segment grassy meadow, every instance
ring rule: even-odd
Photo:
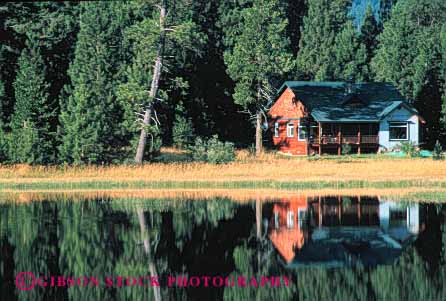
[[[0,191],[85,189],[83,190],[112,189],[262,189],[285,190],[334,189],[380,189],[417,188],[446,189],[446,161],[436,161],[425,158],[396,158],[384,155],[301,157],[290,157],[272,152],[266,153],[259,158],[252,157],[247,150],[238,150],[236,161],[222,165],[188,161],[185,153],[171,148],[164,148],[157,162],[140,165],[78,166],[48,166],[8,165],[0,166]]]

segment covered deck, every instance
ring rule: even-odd
[[[376,151],[379,146],[379,140],[378,136],[379,128],[379,123],[322,123],[311,123],[310,130],[309,145],[313,152],[316,151],[321,155],[323,151],[330,152],[337,152],[338,155],[341,155],[342,145],[348,144],[359,154],[364,150],[371,150]]]

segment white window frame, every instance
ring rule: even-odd
[[[280,221],[279,214],[280,213],[276,212],[274,214],[274,224],[276,229],[278,229],[280,226]]]
[[[290,122],[288,123],[287,124],[287,137],[289,138],[293,138],[295,133],[294,123]]]
[[[306,127],[303,123],[302,125],[299,121],[298,130],[298,141],[306,141],[306,137],[303,138],[303,139],[300,137],[301,133],[301,129]]]
[[[406,121],[390,121],[389,124],[389,141],[408,141],[409,139],[409,123]],[[403,128],[405,127],[406,129],[406,139],[395,139],[391,138],[391,128],[394,127],[398,127]],[[396,126],[393,124],[402,124],[400,126]],[[405,126],[402,125],[403,124],[405,124]]]
[[[275,122],[274,127],[274,137],[279,137],[279,126],[280,126],[278,122]]]
[[[299,123],[298,128],[298,141],[306,141],[307,139],[307,137],[306,137],[302,139],[300,137],[301,132],[301,128],[306,128],[306,125]],[[307,132],[307,135],[310,135],[310,140],[311,138],[311,133],[312,129],[317,128],[318,128],[318,125],[311,125],[310,124],[309,129],[311,131]]]
[[[294,216],[295,216],[293,211],[288,211],[287,214],[287,228],[291,229],[294,228]]]

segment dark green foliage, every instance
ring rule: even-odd
[[[119,162],[133,155],[141,126],[138,117],[142,107],[152,102],[157,113],[149,130],[146,158],[151,158],[159,151],[161,140],[182,147],[192,143],[193,134],[206,137],[217,133],[222,140],[235,141],[237,145],[246,146],[251,143],[254,132],[250,117],[268,109],[276,88],[286,79],[325,80],[385,81],[394,83],[406,98],[411,99],[425,120],[427,147],[433,148],[437,139],[444,145],[446,141],[446,3],[442,0],[311,0],[257,0],[209,1],[166,0],[168,11],[164,63],[157,99],[148,98],[159,34],[159,0],[141,2],[8,2],[0,5],[0,127],[1,161],[44,163],[58,162],[81,163]],[[37,72],[30,72],[43,80],[41,86],[25,80],[19,60],[25,49],[39,53]],[[41,105],[37,115],[21,98],[20,93],[42,99],[45,105]],[[183,102],[186,115],[176,114],[174,105]],[[240,114],[241,107],[249,114]],[[53,137],[58,130],[58,141]],[[17,80],[26,82],[14,85]]]
[[[224,41],[227,48],[224,54],[224,58],[228,73],[235,83],[233,97],[235,103],[243,107],[252,116],[256,117],[256,155],[262,151],[262,131],[261,126],[264,112],[268,109],[274,95],[274,88],[283,80],[283,76],[292,69],[293,65],[289,39],[286,35],[288,22],[284,13],[280,0],[254,0],[245,2],[246,7],[237,7],[227,12],[229,21],[225,28],[225,34]]]
[[[380,27],[374,15],[371,5],[370,4],[367,8],[361,28],[360,37],[361,42],[365,45],[367,57],[367,64],[370,64],[372,58],[376,49],[378,43],[377,38],[380,32]],[[366,79],[371,81],[371,77]]]
[[[8,146],[9,146],[8,143],[7,138],[4,131],[2,124],[0,122],[0,163],[2,163],[8,160],[9,155],[8,154],[9,151]]]
[[[442,108],[441,95],[445,81],[442,72],[444,65],[442,61],[441,44],[441,28],[446,20],[446,3],[442,0],[407,0],[399,2],[393,7],[391,17],[384,25],[384,30],[378,39],[379,43],[375,56],[372,61],[372,68],[375,75],[375,80],[391,82],[396,85],[403,95],[413,100],[416,107],[427,121],[425,126],[427,133],[426,137],[428,146],[432,147],[440,134],[441,129],[440,125]]]
[[[32,40],[29,47],[24,49],[18,61],[19,67],[14,85],[16,103],[15,104],[10,126],[11,130],[11,136],[9,150],[9,158],[11,162],[46,164],[52,162],[56,159],[55,146],[55,132],[51,131],[51,123],[55,115],[54,106],[49,100],[48,89],[49,85],[45,82],[45,66],[37,47]]]
[[[231,24],[232,28],[226,28],[225,44],[228,45],[227,50],[224,55],[228,73],[236,83],[234,96],[234,101],[241,106],[248,107],[253,106],[257,111],[265,102],[264,98],[259,96],[260,90],[265,86],[266,92],[275,79],[278,82],[283,81],[282,77],[292,66],[291,57],[289,51],[289,40],[285,35],[288,22],[282,11],[279,1],[254,0],[250,7],[244,8],[239,11],[239,7],[235,8],[236,11],[231,13],[239,13],[239,23]]]
[[[433,159],[435,160],[439,160],[443,159],[443,149],[441,143],[437,140],[434,147],[433,152]]]
[[[347,16],[348,10],[351,5],[351,0],[336,0],[332,1],[320,0],[308,1],[308,13],[304,18],[298,56],[297,57],[297,72],[302,79],[321,81],[324,80],[332,80],[336,77],[333,71],[337,64],[336,60],[332,59],[335,57],[335,51],[338,46],[347,47],[351,46],[356,47],[356,45],[337,45],[336,40],[339,33],[345,29],[344,34],[347,36],[351,30],[344,27],[349,18]],[[340,51],[346,53],[354,53],[353,48]],[[348,55],[344,56],[338,56],[339,59],[347,59]],[[339,37],[338,40],[343,40],[347,38]]]
[[[403,142],[399,145],[399,149],[408,156],[410,157],[414,157],[418,156],[419,152],[418,146],[412,142],[410,141],[408,142]]]
[[[235,152],[233,143],[227,142],[223,142],[219,140],[217,135],[215,135],[206,141],[199,137],[196,138],[195,143],[191,148],[191,153],[193,160],[198,161],[202,161],[211,163],[216,164],[221,164],[230,162],[235,160]]]
[[[176,108],[175,119],[172,130],[172,137],[174,146],[181,148],[186,148],[193,143],[194,135],[194,130],[191,118],[187,117],[186,112],[185,114],[185,109],[182,103],[179,103]]]
[[[60,117],[62,143],[60,149],[61,159],[66,162],[75,163],[97,163],[109,161],[119,153],[121,143],[121,132],[120,123],[122,119],[121,108],[116,100],[115,91],[121,59],[120,47],[122,31],[122,20],[118,18],[118,14],[124,5],[117,2],[83,2],[80,20],[80,31],[77,40],[74,60],[69,70],[72,88],[68,99],[61,99],[62,111]]]
[[[351,20],[348,20],[344,25],[335,39],[334,58],[331,62],[330,66],[327,66],[328,75],[329,79],[346,81],[353,80],[357,82],[363,82],[368,77],[367,54],[365,46],[360,40]]]
[[[341,151],[343,155],[347,155],[350,154],[352,149],[350,144],[342,144],[342,148]]]
[[[207,141],[200,137],[197,137],[195,140],[194,144],[191,148],[190,150],[191,150],[192,159],[195,161],[199,161],[204,162],[207,160]]]

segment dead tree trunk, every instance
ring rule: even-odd
[[[259,196],[256,200],[256,229],[257,239],[259,240],[261,239],[263,234],[262,233],[262,202],[260,199],[260,197]]]
[[[255,140],[256,156],[260,156],[262,152],[262,112],[260,106],[257,110],[256,115],[256,127]],[[262,84],[258,83],[257,88],[257,100],[258,106],[261,102],[261,85]]]
[[[153,75],[149,95],[149,103],[145,110],[142,125],[139,141],[135,157],[135,162],[139,164],[143,163],[145,149],[147,142],[147,127],[150,126],[152,116],[153,104],[156,98],[157,94],[162,70],[164,50],[165,38],[166,33],[165,28],[166,6],[166,2],[167,1],[163,0],[161,4],[160,11],[160,38],[157,53],[153,70]]]
[[[150,238],[148,234],[147,223],[145,217],[144,212],[142,208],[138,208],[137,211],[139,223],[140,225],[141,237],[143,241],[144,247],[145,252],[148,258],[149,264],[148,262],[150,275],[152,277],[158,277],[158,276],[155,264],[153,261],[152,255],[151,253]],[[158,286],[152,286],[153,290],[154,296],[155,301],[159,301],[161,300],[161,296],[160,287]]]
[[[256,143],[255,148],[256,146],[256,156],[260,156],[262,152],[262,114],[259,110],[256,114],[256,138],[255,136]]]

